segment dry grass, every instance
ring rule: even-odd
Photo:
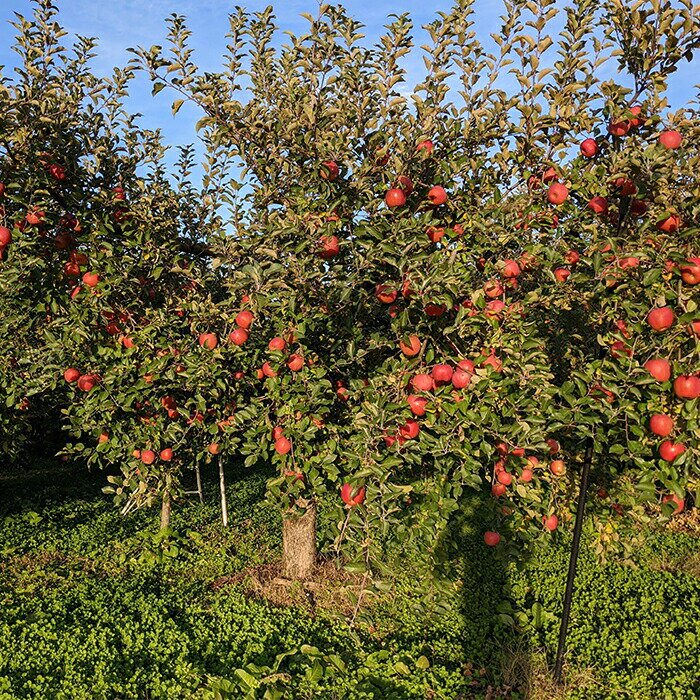
[[[348,617],[353,617],[357,608],[357,598],[362,590],[362,576],[350,574],[339,567],[335,561],[322,559],[316,567],[312,579],[304,581],[291,581],[281,577],[281,565],[279,561],[244,569],[230,576],[220,577],[210,584],[212,589],[217,590],[229,585],[241,586],[246,594],[252,598],[266,601],[273,605],[283,607],[300,607],[314,614],[319,608]],[[375,596],[366,588],[362,598],[362,608],[372,604]]]
[[[548,664],[544,653],[538,650],[532,650],[523,645],[507,649],[502,659],[501,670],[503,682],[507,687],[516,688],[523,693],[526,700],[565,700],[574,688],[580,696],[582,690],[592,697],[598,697],[602,692],[618,694],[621,699],[631,697],[630,693],[623,690],[607,688],[597,680],[593,668],[574,669],[564,665],[562,684],[555,684],[553,677],[553,667]]]

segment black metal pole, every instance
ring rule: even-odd
[[[587,495],[589,478],[594,446],[594,437],[590,435],[587,439],[583,466],[582,470],[578,503],[572,543],[571,547],[567,580],[564,598],[554,675],[555,682],[559,683],[561,679],[570,614],[580,541]]]

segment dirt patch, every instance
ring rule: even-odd
[[[666,526],[669,530],[700,537],[700,509],[693,508],[672,517]]]
[[[364,608],[371,605],[375,597],[369,586],[372,582],[360,575],[353,575],[342,569],[335,559],[321,559],[315,568],[312,579],[301,581],[291,581],[281,577],[281,562],[277,561],[244,569],[230,576],[219,577],[210,584],[210,589],[219,590],[230,585],[241,586],[247,595],[258,600],[264,600],[273,605],[283,607],[301,607],[312,613],[319,609],[330,611],[348,617],[353,617],[359,607]]]

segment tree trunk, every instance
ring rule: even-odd
[[[292,516],[283,518],[282,529],[283,540],[282,575],[287,578],[295,580],[305,579],[310,577],[316,562],[317,551],[316,546],[316,506],[314,501],[305,502],[306,512],[301,516]]]
[[[163,497],[161,509],[161,520],[160,525],[161,529],[165,528],[170,526],[171,504],[170,494],[165,493]]]

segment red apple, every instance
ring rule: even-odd
[[[606,198],[601,196],[596,196],[590,200],[587,206],[595,213],[600,214],[605,214],[608,210],[608,202]]]
[[[451,378],[452,384],[455,389],[461,389],[467,387],[470,383],[472,374],[458,368],[458,369],[454,371]]]
[[[504,471],[500,471],[497,476],[497,481],[505,486],[511,485],[513,477],[511,473]]]
[[[562,282],[566,282],[571,275],[571,271],[566,268],[558,268],[554,270],[554,275],[557,281]]]
[[[543,522],[546,529],[550,531],[554,531],[558,526],[558,517],[555,515],[551,515],[551,516],[543,518]]]
[[[202,347],[212,350],[218,346],[218,340],[216,335],[212,333],[201,333],[198,338],[198,344]]]
[[[674,515],[679,513],[683,511],[685,507],[685,501],[683,498],[679,498],[676,494],[666,494],[662,499],[662,503],[666,503],[671,502],[677,506],[673,512]]]
[[[253,314],[249,310],[245,310],[240,312],[236,317],[235,321],[238,326],[244,329],[248,329],[252,323],[253,319]]]
[[[641,200],[636,199],[631,202],[629,210],[631,214],[635,216],[640,217],[645,215],[648,209],[647,203]]]
[[[339,241],[337,237],[333,235],[334,236],[322,236],[319,240],[321,246],[318,252],[319,256],[324,259],[329,259],[335,256],[339,251]]]
[[[277,376],[278,374],[272,367],[269,362],[265,362],[261,368],[263,376],[272,378]]]
[[[167,462],[172,460],[173,456],[173,450],[170,448],[164,448],[160,453],[160,459]]]
[[[428,198],[432,205],[436,206],[444,204],[448,198],[447,194],[444,188],[440,186],[433,186],[428,193]]]
[[[407,197],[412,193],[413,189],[413,183],[410,177],[401,175],[398,179],[398,188],[402,190]]]
[[[490,280],[485,282],[483,286],[484,292],[488,297],[493,299],[502,296],[503,292],[503,288],[501,284],[496,280]]]
[[[431,155],[433,151],[434,145],[432,141],[427,139],[418,143],[416,147],[416,151],[425,150],[428,155]]]
[[[487,546],[495,546],[499,544],[501,539],[500,534],[494,531],[487,531],[484,535],[484,540]]]
[[[360,505],[364,502],[366,493],[365,487],[354,487],[346,482],[341,488],[341,498],[347,506],[352,507]]]
[[[73,383],[77,381],[80,377],[80,373],[77,369],[73,368],[68,368],[63,374],[65,381],[69,383]]]
[[[514,278],[519,276],[521,272],[520,268],[518,264],[515,260],[503,260],[501,267],[501,273],[503,277],[508,278]]]
[[[558,183],[554,183],[548,188],[547,198],[549,202],[555,205],[561,204],[567,199],[569,191],[565,185]]]
[[[292,371],[297,371],[301,370],[304,364],[303,358],[300,354],[294,353],[288,358],[287,363],[288,368]]]
[[[619,137],[623,136],[629,132],[630,126],[629,121],[620,121],[616,122],[611,122],[608,127],[608,131],[611,135]]]
[[[676,149],[680,146],[682,140],[682,136],[678,131],[672,130],[662,132],[659,136],[659,140],[660,144],[664,146],[667,150],[671,150]]]
[[[664,414],[656,414],[651,417],[649,424],[651,431],[658,436],[665,437],[672,433],[674,426],[674,422],[670,417]]]
[[[546,443],[549,449],[550,454],[553,455],[559,453],[560,449],[560,445],[557,440],[551,438],[546,440]]]
[[[533,475],[533,471],[528,468],[523,468],[520,475],[519,480],[522,482],[528,483],[532,481]]]
[[[556,476],[563,476],[566,472],[566,466],[562,460],[553,460],[550,465],[550,471]]]
[[[85,392],[91,391],[97,383],[98,379],[96,375],[92,374],[87,374],[79,377],[77,381],[77,385],[79,389]]]
[[[431,391],[435,388],[435,384],[433,379],[431,375],[425,374],[417,374],[411,379],[411,383],[413,387],[416,391]]]
[[[673,387],[674,391],[679,398],[690,399],[690,400],[700,397],[700,377],[693,375],[681,375],[674,380]]]
[[[492,486],[492,495],[497,498],[506,494],[507,490],[506,486],[500,483],[494,483]]]
[[[652,359],[645,363],[644,367],[654,378],[661,382],[664,382],[669,380],[671,376],[671,367],[669,362],[664,359]]]
[[[431,242],[436,243],[440,241],[445,235],[445,231],[443,227],[429,226],[426,230],[427,236]]]
[[[432,370],[431,375],[436,385],[443,385],[448,383],[451,381],[453,374],[453,369],[448,365],[442,364],[440,365],[435,365]]]
[[[615,189],[619,190],[621,195],[626,196],[632,196],[637,193],[637,188],[635,184],[628,178],[623,177],[619,177],[613,180],[612,184]]]
[[[274,448],[278,454],[283,455],[287,454],[291,449],[291,443],[288,439],[283,436],[279,436],[275,441]]]
[[[679,266],[682,279],[686,284],[693,285],[700,284],[700,258],[696,257],[688,258],[688,260]]]
[[[599,152],[599,148],[597,142],[593,138],[588,138],[583,141],[580,145],[580,149],[581,153],[584,157],[591,158],[595,156]]]
[[[685,446],[681,443],[675,443],[671,440],[666,440],[660,445],[659,452],[661,458],[666,461],[672,462],[679,456],[685,452]]]
[[[143,464],[148,465],[153,464],[156,458],[155,453],[151,450],[145,450],[141,452],[140,458]]]
[[[663,232],[668,233],[673,233],[677,232],[680,227],[681,222],[679,216],[671,214],[664,219],[657,221],[656,225],[657,229]]]
[[[396,289],[384,284],[378,284],[375,291],[375,295],[378,300],[383,303],[390,304],[394,303],[397,297],[398,293]]]
[[[410,409],[414,415],[419,416],[419,417],[425,415],[426,411],[426,407],[428,400],[424,397],[412,394],[407,397],[407,399]]]
[[[232,343],[238,346],[242,346],[249,338],[249,334],[247,330],[243,328],[239,327],[234,330],[230,332],[229,337]]]
[[[416,356],[420,352],[421,348],[421,343],[419,338],[414,335],[410,335],[407,342],[401,340],[399,344],[402,352],[405,356],[410,357]]]
[[[385,201],[388,207],[392,208],[399,207],[405,205],[406,201],[406,196],[403,190],[396,188],[392,188],[387,191],[385,197]]]
[[[268,345],[268,349],[272,351],[283,351],[286,347],[286,341],[281,337],[275,337],[269,341]]]
[[[579,262],[580,258],[580,254],[575,250],[570,250],[564,255],[565,259],[569,264],[573,265]]]
[[[88,287],[93,288],[97,286],[100,281],[100,276],[96,273],[85,273],[82,278],[83,283]]]
[[[211,445],[210,443],[208,450],[211,454],[215,455],[220,453],[220,445],[217,443],[212,443]]]
[[[399,434],[406,439],[410,439],[414,438],[418,436],[420,429],[420,427],[416,420],[408,419],[403,426],[399,427]]]
[[[668,330],[672,326],[675,319],[673,311],[670,307],[663,307],[650,310],[647,318],[649,325],[655,330],[661,332]]]
[[[339,174],[339,168],[337,164],[333,161],[324,161],[321,165],[321,169],[320,173],[322,178],[331,181],[336,180]]]
[[[5,247],[9,245],[12,241],[12,235],[10,230],[4,226],[0,226],[0,247]]]

